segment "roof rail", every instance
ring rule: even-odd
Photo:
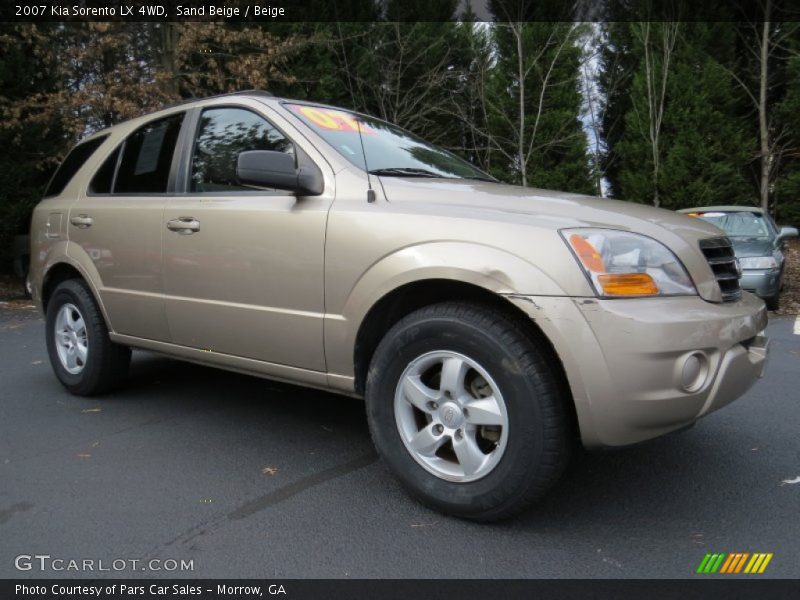
[[[163,107],[164,109],[171,108],[198,101],[240,95],[253,95],[269,97],[275,97],[272,93],[264,90],[254,89],[250,89],[244,90],[219,94],[203,97],[198,97],[188,98],[172,104]]]

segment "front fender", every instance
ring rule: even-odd
[[[552,279],[533,264],[502,249],[478,243],[441,241],[416,244],[402,248],[376,261],[360,277],[350,291],[339,313],[329,312],[325,320],[325,346],[329,373],[351,378],[354,372],[353,351],[359,328],[370,309],[387,294],[407,284],[427,280],[451,280],[471,284],[496,294],[515,294],[527,290],[537,290],[541,296],[565,296],[565,292]]]

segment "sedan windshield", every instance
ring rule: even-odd
[[[729,237],[744,238],[771,238],[771,230],[765,218],[759,213],[744,211],[729,212],[719,211],[711,211],[707,212],[689,213],[689,215],[699,217],[709,222],[722,229],[727,233]]]
[[[406,131],[383,121],[339,109],[301,104],[284,104],[288,109],[310,127],[351,163],[376,175],[387,176],[451,178],[465,178],[491,181],[495,180],[452,153],[429,143]]]

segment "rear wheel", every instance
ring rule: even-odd
[[[445,303],[424,308],[399,321],[386,335],[376,351],[368,375],[366,393],[368,420],[375,445],[387,465],[417,498],[440,511],[471,519],[488,521],[509,517],[530,505],[554,484],[566,463],[569,452],[568,418],[557,378],[548,357],[524,331],[515,318],[476,304]]]
[[[46,340],[50,362],[59,381],[72,393],[78,395],[95,395],[111,390],[124,378],[128,369],[131,353],[129,348],[113,343],[109,338],[107,329],[99,308],[86,284],[82,280],[73,279],[62,282],[54,291],[48,303],[46,318]]]

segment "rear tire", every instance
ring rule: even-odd
[[[550,489],[565,468],[570,450],[570,428],[566,402],[549,356],[525,333],[521,323],[514,317],[478,304],[450,302],[422,308],[401,320],[385,335],[374,355],[367,378],[365,394],[370,431],[379,454],[398,479],[423,503],[448,514],[479,521],[492,521],[507,518],[527,508]]]
[[[128,370],[131,354],[130,348],[116,344],[111,341],[100,309],[86,283],[78,279],[72,279],[63,282],[56,287],[48,303],[46,315],[46,340],[49,358],[53,369],[60,382],[73,394],[84,396],[101,394],[111,390],[124,380]]]

